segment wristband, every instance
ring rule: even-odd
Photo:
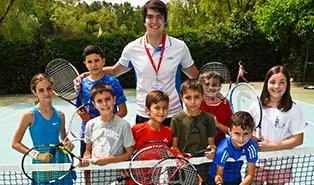
[[[33,150],[29,152],[28,155],[30,157],[34,159],[37,159],[40,152],[36,151],[37,150]]]

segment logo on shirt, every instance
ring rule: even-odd
[[[53,122],[52,125],[54,126],[59,124],[57,122]]]
[[[173,57],[170,56],[165,59],[167,60],[173,60]]]
[[[163,142],[168,143],[168,141],[166,137],[165,139],[164,137]]]

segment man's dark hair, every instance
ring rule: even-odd
[[[164,17],[164,21],[167,22],[167,8],[165,4],[165,3],[160,0],[149,0],[149,2],[148,0],[144,6],[142,13],[143,19],[144,24],[145,22],[145,21],[147,14],[147,10],[150,9],[151,9],[163,15]]]

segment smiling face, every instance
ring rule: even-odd
[[[217,78],[212,78],[214,77],[207,79],[205,79],[203,84],[204,96],[212,97],[216,97],[218,93],[219,93],[221,89],[221,85],[219,79]]]
[[[113,114],[115,102],[115,98],[110,92],[104,91],[100,93],[96,93],[94,97],[93,103],[95,107],[99,112],[101,115],[105,116],[109,116]]]
[[[150,38],[159,38],[163,36],[165,24],[165,17],[161,13],[157,12],[152,9],[147,9],[147,13],[145,19],[145,23],[146,31],[149,39]]]
[[[166,118],[168,114],[168,102],[166,101],[160,101],[156,103],[152,103],[149,109],[147,107],[146,109],[146,113],[150,116],[150,120],[153,122],[158,123],[162,123]]]
[[[280,101],[282,97],[286,91],[287,87],[287,80],[284,74],[282,73],[276,73],[278,74],[274,74],[269,78],[267,86],[267,89],[270,95],[270,101],[272,101],[276,102]]]
[[[230,135],[232,138],[232,143],[235,148],[240,148],[244,146],[250,139],[252,135],[252,131],[246,130],[244,130],[240,127],[242,126],[232,126],[229,130]]]

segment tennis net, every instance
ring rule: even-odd
[[[285,184],[294,185],[307,185],[314,184],[314,148],[296,148],[296,149],[266,152],[259,152],[259,160],[257,164],[257,179],[262,180],[266,175],[275,184],[286,181],[291,181]],[[129,168],[129,162],[114,163],[103,166],[90,165],[90,166],[82,168],[75,168],[76,176],[75,185],[83,185],[87,184],[84,174],[84,170],[88,170],[91,171],[91,184],[102,184],[106,185],[115,184],[125,184],[125,180],[120,183],[115,182],[120,175],[120,172]],[[0,185],[20,185],[31,184],[31,182],[22,172],[20,165],[0,165]],[[38,170],[50,172],[53,171],[65,171],[69,168],[69,164],[31,164],[24,167],[31,176],[33,171],[38,171]],[[131,166],[135,168],[152,168],[157,162],[157,160],[150,160],[148,161],[136,161]],[[193,158],[189,159],[193,164],[197,165],[210,163],[211,161],[203,157],[198,158]],[[242,178],[243,178],[246,170],[246,161],[241,169]],[[175,166],[175,163],[170,162],[165,166]],[[200,172],[200,174],[207,174],[208,169],[204,169],[204,172]],[[270,173],[275,170],[275,174]],[[292,176],[288,175],[291,171]],[[259,171],[263,168],[263,172]],[[245,161],[242,157],[241,160]],[[233,162],[231,159],[229,162]]]

